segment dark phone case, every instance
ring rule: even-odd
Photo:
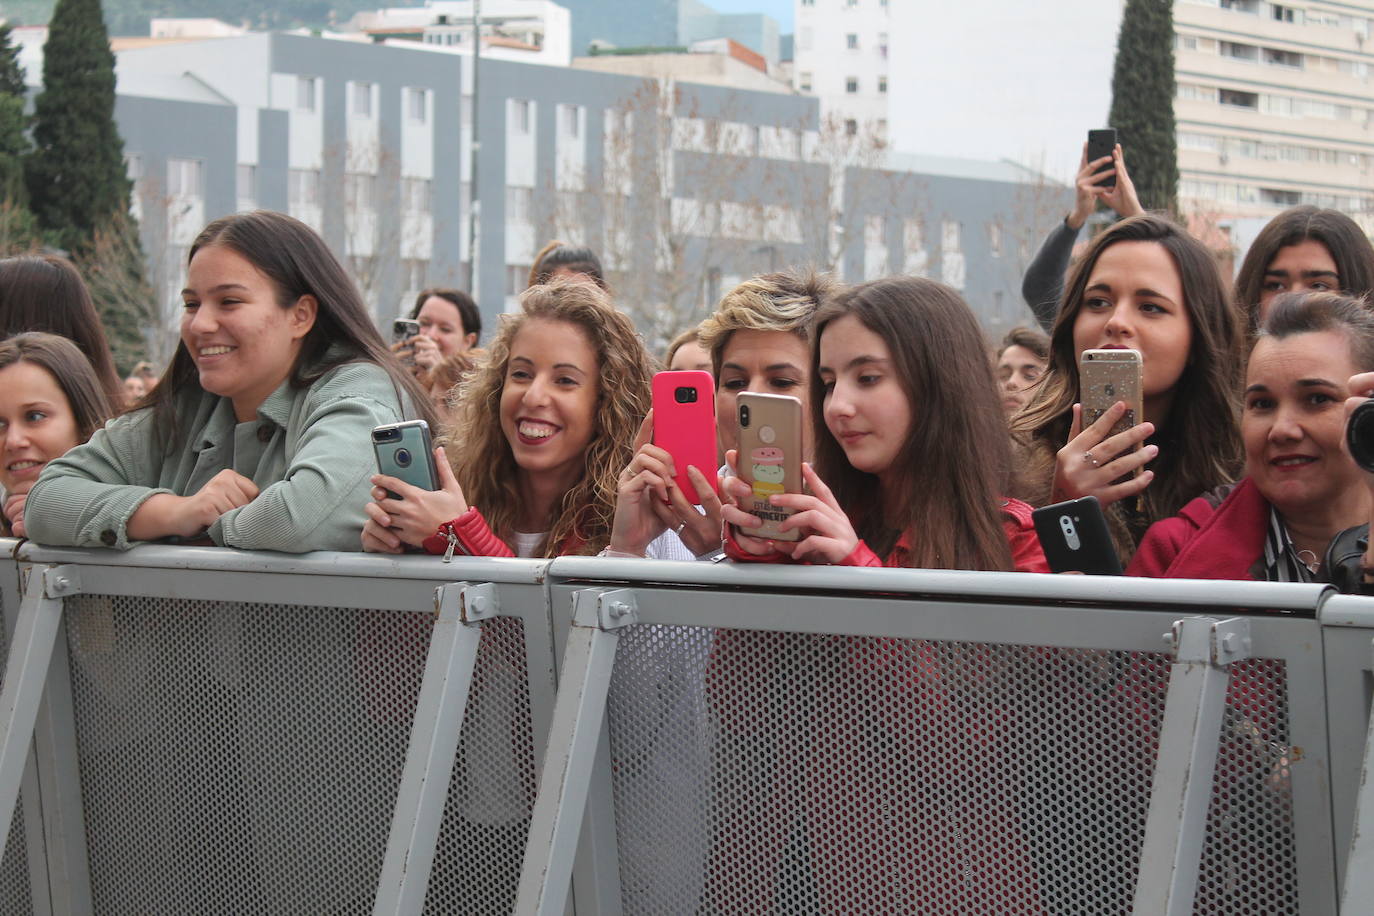
[[[1117,143],[1117,133],[1115,129],[1102,129],[1100,130],[1090,130],[1088,134],[1088,143],[1087,160],[1090,162],[1103,157],[1111,155]],[[1116,176],[1114,175],[1101,182],[1101,186],[1111,188],[1116,187]],[[1110,163],[1096,171],[1104,171],[1112,167]]]
[[[1032,514],[1035,528],[1051,570],[1056,573],[1075,571],[1091,575],[1122,575],[1123,571],[1100,504],[1094,495],[1035,509]],[[1070,519],[1078,543],[1071,543],[1061,519]]]
[[[670,453],[678,472],[673,481],[693,504],[700,505],[702,501],[686,471],[689,465],[697,467],[715,491],[717,460],[714,382],[711,373],[699,370],[657,372],[652,379],[652,400],[654,412],[654,443]],[[675,398],[676,388],[691,387],[697,392],[697,401],[690,403],[678,403]]]
[[[420,489],[438,490],[438,476],[433,454],[432,440],[428,425],[424,420],[379,426],[373,429],[373,446],[379,473],[402,480]],[[402,437],[393,442],[379,442],[375,436],[380,430],[399,429]],[[396,459],[396,454],[401,448],[411,452],[412,461],[403,467]],[[395,493],[388,492],[388,498],[399,498]]]

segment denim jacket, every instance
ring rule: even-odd
[[[28,496],[24,517],[29,537],[40,543],[61,546],[105,546],[124,550],[132,545],[127,536],[127,521],[148,498],[159,493],[191,496],[222,470],[231,469],[255,482],[261,493],[251,503],[224,513],[206,532],[215,545],[298,553],[316,550],[358,551],[372,474],[376,472],[369,431],[375,426],[404,419],[393,382],[380,365],[358,362],[336,367],[307,388],[293,388],[288,379],[264,401],[253,420],[237,423],[230,399],[199,390],[177,397],[180,446],[168,452],[155,435],[151,408],[120,416],[43,470]]]

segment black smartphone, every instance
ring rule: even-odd
[[[383,425],[373,428],[371,436],[379,472],[384,475],[395,477],[418,488],[432,491],[439,489],[437,468],[435,464],[431,434],[427,423],[421,419],[400,423]],[[398,495],[388,491],[388,498],[399,499]]]
[[[1122,566],[1109,532],[1100,503],[1094,495],[1038,508],[1032,514],[1035,529],[1052,572],[1079,572],[1090,575],[1123,575]]]
[[[1091,162],[1106,156],[1111,156],[1118,141],[1116,129],[1112,128],[1093,129],[1088,132],[1087,149],[1087,161]],[[1113,175],[1100,182],[1100,186],[1111,188],[1116,186],[1116,177],[1114,173]],[[1114,166],[1108,162],[1094,172],[1106,171]]]
[[[420,325],[417,320],[406,318],[396,318],[393,323],[391,341],[393,346],[411,339],[420,334]],[[397,352],[398,356],[405,365],[412,366],[416,363],[413,348],[405,348]]]

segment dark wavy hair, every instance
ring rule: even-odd
[[[1268,337],[1278,340],[1305,333],[1334,332],[1344,335],[1349,343],[1352,363],[1360,373],[1374,370],[1374,312],[1368,299],[1325,292],[1286,293],[1275,298],[1265,320],[1258,330],[1257,339]]]
[[[1285,210],[1269,222],[1255,238],[1245,256],[1235,280],[1235,301],[1247,318],[1249,329],[1253,331],[1258,323],[1259,306],[1266,271],[1280,249],[1310,240],[1319,242],[1326,248],[1335,263],[1342,291],[1354,297],[1374,295],[1374,248],[1361,228],[1349,217],[1339,211],[1304,205]]]
[[[926,279],[908,277],[879,280],[847,289],[823,304],[815,315],[811,380],[816,469],[855,525],[857,533],[881,556],[889,552],[902,532],[910,530],[912,567],[978,570],[1010,570],[1012,559],[1001,512],[1010,478],[1011,455],[997,386],[979,325],[965,301],[951,287]],[[820,347],[829,324],[850,315],[889,345],[895,374],[911,406],[912,424],[894,462],[907,470],[894,492],[883,491],[877,476],[854,468],[824,421],[826,390],[819,373]]]
[[[1054,452],[1067,443],[1073,405],[1079,400],[1079,374],[1073,336],[1075,322],[1086,298],[1085,290],[1099,258],[1110,247],[1121,242],[1151,242],[1164,247],[1179,272],[1192,334],[1189,356],[1174,389],[1186,395],[1174,399],[1168,419],[1158,427],[1154,439],[1161,449],[1153,464],[1155,479],[1141,496],[1143,513],[1150,521],[1174,516],[1192,497],[1234,479],[1243,461],[1238,412],[1243,363],[1244,332],[1241,317],[1229,296],[1213,255],[1184,229],[1162,216],[1142,215],[1116,223],[1094,239],[1069,276],[1061,308],[1052,331],[1050,361],[1045,378],[1031,402],[1012,418],[1012,434],[1029,441],[1041,440]]]
[[[418,295],[410,315],[411,319],[417,319],[426,301],[433,296],[449,302],[458,310],[464,335],[475,334],[479,339],[482,327],[480,311],[471,296],[460,290],[449,288],[430,288],[421,291]]]
[[[0,338],[31,331],[55,334],[73,341],[90,363],[110,404],[116,405],[123,403],[122,383],[117,373],[103,325],[86,285],[77,269],[68,260],[50,255],[24,255],[0,260]]]
[[[278,212],[259,210],[219,218],[205,227],[189,249],[188,266],[202,248],[221,246],[239,254],[270,279],[276,289],[278,306],[288,309],[304,295],[314,296],[318,304],[314,325],[304,338],[289,380],[292,387],[306,388],[332,370],[347,363],[366,362],[381,366],[390,376],[403,410],[437,428],[437,417],[427,395],[409,371],[394,358],[368,314],[358,290],[320,236],[303,222]],[[152,408],[159,433],[172,448],[179,444],[175,404],[182,390],[201,391],[198,370],[184,342],[179,342],[174,356],[156,387],[136,406]]]

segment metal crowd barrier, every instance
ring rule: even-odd
[[[470,914],[1045,913],[1330,913],[1363,911],[1374,894],[1374,780],[1365,779],[1374,663],[1374,603],[1315,586],[828,568],[799,569],[578,558],[538,561],[316,554],[297,557],[197,548],[145,547],[123,554],[0,544],[0,596],[9,648],[0,697],[0,913],[451,913]]]

